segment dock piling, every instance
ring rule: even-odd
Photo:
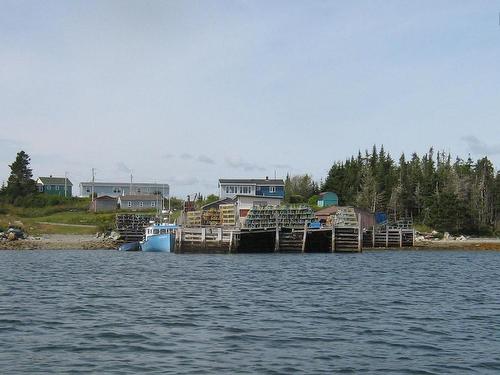
[[[276,227],[275,238],[275,246],[274,251],[277,252],[279,251],[280,245],[279,243],[280,239],[280,229],[277,225]]]
[[[307,220],[304,225],[304,230],[302,242],[302,253],[304,253],[305,252],[307,236],[308,224]]]
[[[332,230],[331,247],[331,251],[332,253],[335,252],[335,245],[336,247],[335,238],[336,233],[335,229],[335,225],[332,225]]]
[[[361,214],[358,213],[358,251],[362,251],[362,241],[363,243],[362,231]]]

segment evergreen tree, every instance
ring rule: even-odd
[[[319,189],[317,184],[313,180],[311,176],[307,174],[303,174],[305,175],[287,176],[285,183],[285,200],[290,203],[296,203],[307,202],[310,197],[314,195],[319,193]]]
[[[360,190],[357,196],[356,202],[359,207],[367,209],[373,212],[380,208],[380,204],[383,198],[383,194],[377,191],[377,182],[368,162],[362,167],[362,173]]]
[[[470,156],[465,160],[458,158],[453,162],[450,154],[443,151],[435,153],[433,147],[421,157],[414,152],[408,162],[402,154],[397,166],[382,145],[379,150],[374,144],[371,151],[359,152],[356,158],[352,157],[344,162],[335,163],[331,168],[322,189],[334,191],[339,195],[340,205],[356,205],[372,210],[388,210],[391,218],[412,217],[414,221],[434,226],[442,230],[475,234],[491,232],[500,216],[500,178],[498,172],[495,176],[493,164],[485,157],[474,163]]]
[[[500,231],[500,171],[498,171],[496,175],[494,187],[494,196],[495,206],[494,204],[495,210],[494,208],[495,213],[494,218],[495,216],[495,228]]]
[[[15,161],[9,166],[11,169],[11,173],[8,179],[7,186],[4,193],[9,197],[10,201],[14,202],[16,198],[21,198],[36,193],[36,184],[32,177],[32,171],[29,167],[30,161],[30,156],[23,151],[20,151],[17,155]]]

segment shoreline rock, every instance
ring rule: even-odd
[[[0,250],[100,250],[117,249],[120,243],[110,238],[101,238],[97,239],[93,236],[77,235],[45,235],[36,238],[30,237],[26,239],[18,239],[14,241],[10,241],[4,240],[0,241]]]

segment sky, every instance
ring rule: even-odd
[[[30,155],[34,177],[67,174],[74,185],[73,194],[79,194],[78,183],[91,180],[91,168],[95,168],[96,181],[120,181],[153,182],[170,184],[171,194],[181,198],[199,191],[203,194],[217,193],[218,178],[259,178],[309,173],[318,182],[325,178],[332,164],[380,144],[397,160],[401,154],[424,153],[431,147],[466,158],[490,157],[496,169],[500,169],[500,1],[330,1],[186,0],[46,1],[0,0],[0,182],[7,179],[17,152],[23,150]]]

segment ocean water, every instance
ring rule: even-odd
[[[126,253],[115,251],[0,251],[0,373],[7,374],[330,374],[500,374],[500,253],[475,251],[369,251],[359,254],[180,255],[153,253]]]

